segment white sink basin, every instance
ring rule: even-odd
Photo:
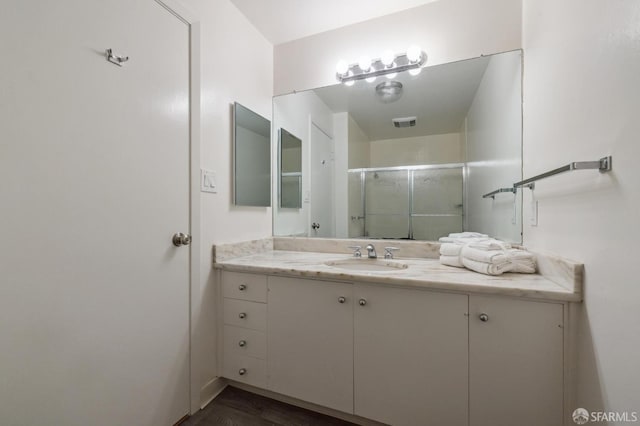
[[[369,272],[390,272],[407,269],[408,265],[400,262],[383,259],[355,258],[345,259],[325,262],[325,265],[335,268],[354,271]]]

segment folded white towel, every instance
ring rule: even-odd
[[[462,257],[462,262],[465,267],[473,271],[488,275],[500,275],[513,269],[514,264],[510,262],[506,262],[498,264],[496,264],[481,262],[466,258]]]
[[[473,241],[466,244],[470,247],[481,250],[504,250],[511,249],[511,245],[507,242],[501,241],[494,239],[485,239],[483,240]]]
[[[440,258],[440,263],[444,265],[457,267],[462,268],[464,267],[459,256],[458,255],[452,256],[441,255]]]
[[[485,250],[473,248],[469,244],[462,247],[460,254],[461,257],[470,259],[475,261],[487,263],[498,264],[508,262],[511,260],[504,250]]]
[[[462,248],[463,246],[462,244],[452,243],[445,243],[440,245],[440,254],[446,256],[459,256]]]
[[[447,243],[466,244],[470,242],[478,242],[486,240],[490,238],[484,237],[463,238],[443,237],[439,237],[439,242],[443,243]]]
[[[523,273],[536,273],[536,260],[535,255],[524,250],[515,249],[511,249],[506,252],[510,256],[511,260],[514,265],[512,272]]]
[[[488,236],[489,235],[475,232],[463,232],[461,233],[450,233],[448,237],[451,238],[487,238]]]

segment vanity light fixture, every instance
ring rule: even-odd
[[[427,60],[427,55],[417,46],[413,45],[408,49],[406,53],[396,54],[390,51],[385,51],[379,59],[371,59],[363,55],[357,63],[349,65],[346,61],[339,61],[336,67],[336,76],[337,80],[347,85],[351,85],[357,80],[365,79],[369,82],[375,81],[376,77],[384,75],[390,75],[389,78],[394,78],[400,71],[411,70],[411,75],[417,75]]]

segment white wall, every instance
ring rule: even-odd
[[[499,194],[493,199],[483,199],[482,195],[497,189],[511,187],[513,183],[520,181],[522,174],[522,121],[521,86],[522,62],[521,52],[517,51],[491,57],[468,113],[466,121],[467,164],[468,168],[466,209],[468,230],[486,233],[497,238],[513,242],[521,242],[521,190],[516,195],[509,193]]]
[[[259,207],[237,207],[232,205],[232,104],[236,101],[270,120],[272,114],[271,99],[273,91],[273,47],[228,0],[182,0],[201,21],[201,122],[201,167],[213,170],[217,173],[218,194],[202,193],[201,198],[201,281],[199,290],[201,294],[201,305],[191,307],[200,313],[200,320],[194,325],[196,333],[197,368],[200,372],[202,386],[217,375],[216,366],[215,322],[216,318],[213,274],[211,260],[211,248],[213,244],[248,240],[269,237],[272,232],[271,208]]]
[[[368,137],[355,120],[349,115],[348,122],[348,169],[365,168],[369,167],[370,151],[370,141]]]
[[[272,127],[274,145],[273,154],[274,173],[273,178],[273,206],[275,210],[273,228],[275,235],[307,235],[310,229],[308,224],[309,214],[309,204],[307,196],[310,190],[310,120],[314,120],[326,133],[333,134],[333,113],[313,91],[306,91],[290,95],[273,98],[274,117]],[[302,192],[303,200],[301,209],[282,209],[278,207],[277,182],[277,131],[282,128],[302,140]]]
[[[460,133],[450,133],[448,134],[423,136],[397,139],[374,140],[370,142],[370,167],[387,167],[417,165],[453,163],[463,163],[465,156]]]
[[[442,0],[415,8],[275,46],[274,54],[274,93],[278,94],[335,84],[335,65],[340,59],[355,63],[362,54],[377,58],[385,49],[404,53],[410,44],[419,44],[428,55],[428,65],[440,64],[487,54],[521,48],[521,0]]]
[[[594,160],[609,154],[613,155],[613,171],[605,174],[594,171],[576,171],[538,182],[534,193],[539,205],[538,227],[528,225],[531,191],[525,191],[524,244],[532,250],[550,251],[585,263],[585,299],[580,311],[576,406],[591,410],[640,411],[640,370],[637,365],[640,348],[640,286],[638,282],[637,249],[640,236],[638,225],[640,169],[637,165],[640,154],[640,119],[640,2],[633,0],[524,0],[524,39],[525,52],[524,173],[526,177],[578,160]]]
[[[349,152],[351,147],[349,137],[350,131],[349,127],[351,118],[347,112],[335,113],[333,125],[334,133],[334,179],[335,235],[336,238],[347,238],[349,233],[348,229],[349,223],[348,174]]]

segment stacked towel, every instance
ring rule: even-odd
[[[440,250],[440,262],[445,265],[457,267],[465,267],[473,271],[489,275],[499,275],[506,272],[536,273],[535,256],[525,250],[513,249],[509,243],[490,238],[483,234],[471,233],[465,233],[451,234],[447,237],[440,238],[441,245]]]

